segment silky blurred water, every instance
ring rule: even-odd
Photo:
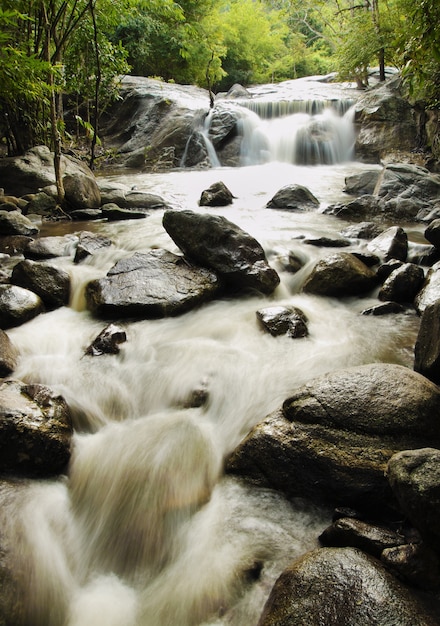
[[[162,227],[163,210],[152,211],[145,220],[94,224],[44,225],[43,235],[91,229],[112,238],[113,246],[75,266],[69,256],[56,261],[71,273],[74,288],[70,306],[50,312],[7,332],[21,354],[14,378],[46,384],[64,396],[72,410],[75,429],[72,458],[67,475],[53,480],[21,483],[2,510],[2,531],[16,567],[17,593],[32,626],[255,626],[274,580],[292,559],[317,545],[318,534],[329,523],[330,513],[302,501],[289,502],[271,490],[253,488],[223,474],[223,461],[252,427],[274,410],[303,382],[337,368],[378,361],[395,362],[411,366],[417,323],[415,315],[361,316],[359,311],[376,302],[375,297],[335,299],[301,294],[301,284],[317,259],[329,252],[301,242],[304,236],[337,235],[346,223],[318,212],[296,213],[266,209],[266,203],[284,184],[301,183],[318,197],[322,208],[344,198],[344,177],[367,167],[356,163],[308,167],[276,162],[249,167],[109,176],[107,180],[161,195],[174,208],[221,214],[257,238],[271,263],[280,273],[281,283],[272,296],[245,295],[217,300],[179,317],[123,323],[127,338],[118,355],[85,356],[84,351],[106,324],[85,311],[83,291],[87,281],[105,274],[118,258],[154,248],[178,249]],[[256,310],[271,304],[297,305],[308,317],[309,337],[294,340],[265,334],[257,322]],[[201,191],[221,179],[236,197],[232,206],[212,209],[197,206]],[[283,271],[282,260],[293,252],[301,256],[306,264],[296,275]],[[195,389],[208,392],[208,402],[200,408],[184,408]]]

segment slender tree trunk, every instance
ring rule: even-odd
[[[90,167],[93,171],[94,167],[95,155],[95,150],[98,137],[99,104],[99,93],[102,77],[99,49],[98,34],[95,11],[95,5],[93,0],[89,0],[89,8],[93,24],[96,70],[96,75],[94,99],[93,116],[92,122],[93,132],[92,140],[91,144]]]

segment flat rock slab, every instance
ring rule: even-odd
[[[110,318],[153,318],[178,315],[214,297],[221,287],[221,282],[216,274],[209,270],[189,264],[184,258],[164,250],[153,250],[147,253],[136,253],[131,257],[120,260],[108,273],[105,278],[92,281],[86,286],[86,299],[88,308],[99,317]]]

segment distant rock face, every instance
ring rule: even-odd
[[[166,231],[186,256],[202,266],[207,267],[216,272],[226,284],[232,287],[242,289],[253,289],[266,294],[272,293],[279,284],[280,279],[276,271],[268,265],[263,248],[253,237],[225,218],[217,215],[201,214],[187,210],[182,211],[166,211],[163,218],[163,224]]]
[[[101,318],[153,318],[178,315],[214,297],[221,287],[221,282],[215,273],[207,269],[192,265],[179,256],[164,250],[153,250],[148,253],[137,253],[130,257],[117,262],[104,278],[92,281],[86,286],[86,300],[89,309]]]

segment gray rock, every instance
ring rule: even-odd
[[[400,304],[390,301],[392,302],[387,302],[364,309],[361,313],[363,315],[369,315],[378,316],[390,314],[396,314],[405,312],[405,308]]]
[[[31,291],[15,285],[0,284],[0,328],[5,329],[17,326],[35,317],[44,311],[44,305],[40,297]]]
[[[323,296],[340,297],[364,294],[373,289],[376,283],[376,274],[362,262],[352,254],[344,252],[340,252],[324,258],[317,263],[309,276],[306,280],[302,288],[304,292]]]
[[[17,285],[35,293],[39,296],[48,309],[57,308],[68,304],[70,295],[70,275],[64,270],[53,265],[45,261],[35,261],[26,259],[16,264],[13,270],[11,280],[12,284]]]
[[[403,228],[396,226],[387,229],[368,243],[368,250],[386,261],[392,259],[396,259],[402,261],[406,260],[408,252],[408,238],[406,233]]]
[[[163,209],[167,208],[167,204],[162,197],[157,194],[138,190],[132,189],[123,185],[119,185],[106,181],[100,181],[100,188],[102,204],[115,204],[121,208],[126,209],[137,209],[148,210]]]
[[[26,214],[35,214],[45,216],[50,216],[54,211],[57,205],[56,199],[52,196],[42,191],[34,194],[32,194],[26,209]]]
[[[433,267],[429,269],[426,275],[424,283],[414,302],[416,309],[421,315],[426,308],[426,307],[440,299],[440,263],[436,263]]]
[[[384,202],[376,196],[372,195],[364,195],[346,203],[339,203],[330,205],[324,209],[324,213],[338,217],[345,220],[356,219],[368,220],[376,218],[384,218]]]
[[[106,237],[87,231],[83,231],[79,233],[78,241],[74,258],[74,262],[77,263],[81,262],[89,256],[93,255],[100,251],[109,247],[112,245],[112,241]]]
[[[312,193],[309,189],[301,185],[294,184],[292,185],[288,185],[279,190],[267,204],[266,206],[269,208],[288,210],[309,211],[319,209],[320,202]]]
[[[13,235],[32,236],[38,234],[39,230],[38,227],[19,211],[0,211],[0,235]]]
[[[73,255],[73,247],[78,244],[78,237],[74,235],[67,235],[63,236],[54,236],[42,237],[28,241],[28,242],[24,250],[24,256],[33,260],[41,260]]]
[[[362,172],[346,177],[345,182],[344,192],[353,196],[370,195],[374,194],[375,189],[381,172],[377,169]]]
[[[303,241],[304,244],[311,245],[318,247],[325,247],[338,248],[347,247],[351,245],[350,241],[346,239],[336,237],[332,237],[320,236],[322,237],[310,238],[305,238]]]
[[[184,211],[166,211],[163,218],[163,224],[165,229],[176,244],[188,258],[193,260],[197,263],[214,271],[224,280],[226,284],[238,289],[254,289],[265,294],[269,294],[273,292],[280,282],[278,274],[268,263],[262,246],[250,235],[234,224],[223,217],[215,215],[201,214],[186,210]]]
[[[3,378],[10,375],[16,367],[18,358],[18,351],[11,341],[8,335],[2,330],[0,330],[0,377]]]
[[[395,454],[390,460],[387,467],[387,477],[402,511],[419,531],[424,539],[438,551],[440,547],[440,530],[438,522],[440,514],[440,450],[429,447],[416,450],[405,450]]]
[[[134,219],[144,219],[148,216],[145,211],[129,209],[120,208],[117,204],[113,203],[103,204],[100,214],[100,217],[108,220],[109,221],[127,220]]]
[[[386,301],[393,301],[399,303],[412,303],[423,285],[425,276],[421,267],[411,263],[405,263],[391,273],[379,291],[378,296],[379,300]]]
[[[199,202],[199,206],[226,206],[232,204],[234,197],[233,195],[223,182],[220,181],[212,185],[207,189],[202,192]]]
[[[440,219],[435,219],[430,223],[426,229],[424,234],[425,238],[437,248],[440,248]]]
[[[276,581],[257,626],[352,626],[437,626],[438,622],[427,610],[414,593],[388,573],[380,562],[376,559],[354,548],[321,548],[307,553],[286,569]]]
[[[139,318],[151,318],[178,315],[214,297],[218,292],[221,286],[219,279],[214,273],[206,269],[191,265],[182,257],[163,250],[153,250],[148,253],[137,253],[130,258],[122,259],[110,270],[105,278],[92,281],[86,286],[86,300],[89,309],[100,317]]]
[[[435,383],[440,385],[440,299],[435,302],[427,306],[422,313],[414,351],[414,370],[418,372]]]
[[[391,163],[385,167],[380,178],[376,191],[378,195],[386,201],[394,199],[398,197],[402,200],[414,198],[430,203],[439,200],[440,196],[440,176],[429,172],[426,168],[406,163]]]
[[[377,224],[373,222],[363,222],[351,225],[341,231],[341,233],[344,237],[369,240],[373,239],[379,235],[383,232],[383,228]]]
[[[256,315],[261,324],[272,336],[287,335],[293,338],[298,338],[308,336],[307,318],[303,312],[297,307],[271,306],[257,311]]]
[[[26,384],[12,379],[0,384],[0,470],[4,472],[30,475],[49,476],[63,472],[70,457],[70,447],[73,430],[69,409],[63,397],[54,394],[49,388],[38,384]]]

